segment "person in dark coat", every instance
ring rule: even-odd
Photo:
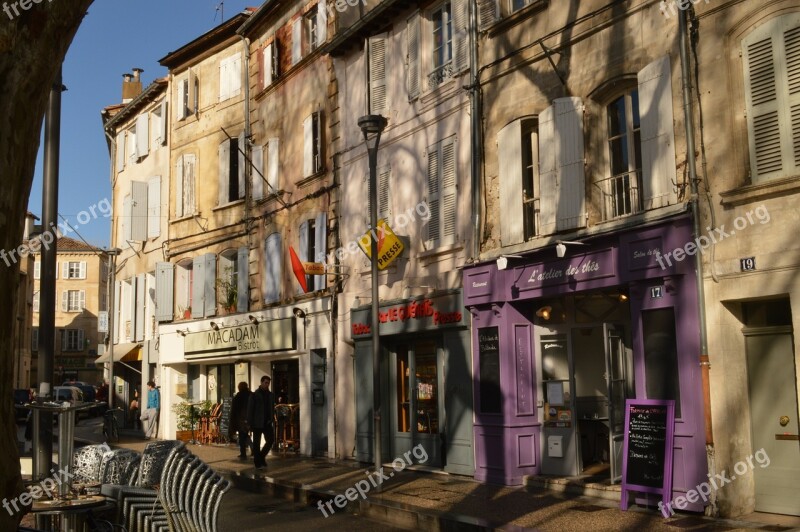
[[[253,456],[255,453],[248,429],[247,416],[247,411],[249,399],[252,394],[246,382],[243,381],[238,384],[238,392],[233,399],[231,413],[231,425],[230,430],[232,435],[235,430],[238,434],[238,442],[240,450],[239,459],[247,459],[247,448],[251,447]]]
[[[270,376],[262,376],[259,388],[249,397],[247,409],[247,423],[253,434],[254,462],[256,469],[266,469],[266,457],[274,443],[275,436],[273,412],[274,408],[273,396],[269,389],[271,380]],[[265,441],[264,447],[260,447],[262,434]]]

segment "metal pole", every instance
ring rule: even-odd
[[[109,276],[108,289],[110,293],[108,307],[109,311],[108,320],[109,350],[109,374],[108,401],[109,409],[114,408],[114,349],[114,326],[115,304],[115,298],[116,292],[115,288],[116,258],[117,254],[116,250],[111,250],[109,256]]]
[[[368,151],[370,179],[370,225],[372,233],[371,244],[371,293],[372,297],[371,310],[371,333],[373,372],[374,453],[374,460],[376,471],[380,470],[382,463],[381,446],[382,448],[380,385],[380,357],[378,309],[379,301],[378,272],[377,211],[378,207],[377,182],[377,156],[379,137],[374,147],[368,147]]]

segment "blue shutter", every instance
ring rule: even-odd
[[[247,312],[249,304],[249,248],[245,246],[238,249],[237,254],[237,312]]]
[[[282,272],[282,254],[281,237],[280,233],[273,233],[266,239],[265,250],[265,280],[264,284],[265,292],[265,303],[273,303],[280,300],[280,292]]]
[[[205,276],[204,281],[204,317],[207,317],[216,315],[216,255],[212,253],[206,253],[203,258],[205,264],[204,271]]]
[[[157,322],[172,321],[173,317],[173,301],[174,279],[174,265],[168,262],[158,262],[156,265],[156,309],[155,316]]]
[[[325,257],[327,249],[327,214],[323,212],[317,215],[315,222],[315,244],[316,256],[309,259],[315,262],[325,263]],[[326,275],[313,276],[314,282],[314,290],[321,290],[326,288]]]

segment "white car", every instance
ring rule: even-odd
[[[84,400],[83,392],[77,386],[57,386],[53,388],[53,397],[56,402],[62,402],[67,401],[73,404],[82,403]]]

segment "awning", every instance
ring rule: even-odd
[[[113,350],[114,358],[114,362],[122,362],[141,361],[141,349],[142,345],[139,343],[123,343],[114,345]],[[110,361],[110,350],[106,350],[106,352],[95,360],[95,364],[102,364]]]

